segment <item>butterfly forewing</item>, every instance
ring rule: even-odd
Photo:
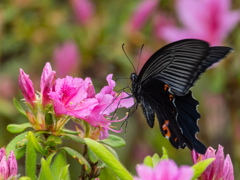
[[[204,41],[192,39],[188,39],[175,42],[165,46],[152,55],[143,67],[139,74],[138,78],[139,82],[143,82],[151,78],[155,77],[164,82],[170,85],[172,92],[176,95],[185,95],[198,77],[202,73],[210,66],[214,63],[225,57],[227,53],[231,50],[231,48],[225,47],[218,47],[210,48],[208,44]]]

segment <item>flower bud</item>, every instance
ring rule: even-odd
[[[0,163],[0,173],[3,178],[3,179],[7,179],[9,174],[9,171],[6,157],[5,155],[1,160]]]
[[[53,86],[55,82],[56,76],[56,72],[52,70],[51,66],[49,62],[47,62],[44,68],[42,73],[40,86],[41,90],[42,98],[42,106],[44,107],[50,102],[50,98],[49,98],[48,94]]]
[[[12,177],[17,175],[17,170],[18,168],[16,158],[13,152],[14,151],[11,151],[9,156],[8,159],[9,174],[11,177],[12,175]]]
[[[34,106],[34,101],[36,100],[36,96],[35,95],[32,81],[29,79],[29,75],[25,74],[25,72],[21,69],[20,68],[20,72],[18,80],[19,85],[24,97],[27,103],[28,102],[33,108]]]

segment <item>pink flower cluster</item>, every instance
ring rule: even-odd
[[[18,179],[16,178],[17,174],[17,170],[18,168],[16,159],[14,154],[13,151],[11,151],[7,161],[6,152],[5,148],[1,148],[0,151],[0,178],[1,180],[14,179]]]
[[[96,94],[94,87],[90,78],[87,78],[84,80],[80,78],[75,78],[68,76],[63,79],[57,79],[55,85],[50,93],[49,92],[49,97],[53,100],[53,104],[54,110],[57,116],[60,116],[65,114],[76,117],[80,119],[84,120],[93,126],[101,129],[99,138],[103,139],[108,137],[108,130],[111,122],[115,122],[107,119],[111,112],[115,112],[116,108],[123,107],[127,108],[133,106],[133,99],[121,100],[123,98],[127,96],[127,94],[123,93],[117,97],[116,92],[112,90],[115,86],[115,81],[112,80],[112,74],[107,76],[108,86],[103,87],[100,93]],[[121,99],[120,105],[118,104]]]
[[[231,160],[229,155],[227,154],[225,160],[224,157],[223,147],[220,145],[219,145],[217,153],[215,155],[215,150],[211,147],[208,148],[204,156],[199,154],[194,150],[192,152],[192,157],[194,164],[195,164],[200,161],[210,158],[215,158],[215,159],[207,168],[201,175],[201,180],[234,180],[233,167]]]
[[[83,120],[87,122],[91,125],[100,129],[100,140],[109,137],[108,130],[115,131],[110,128],[111,122],[120,121],[115,118],[115,120],[110,121],[110,113],[114,112],[117,108],[124,107],[128,108],[132,106],[134,102],[132,98],[122,99],[128,96],[125,92],[118,95],[113,89],[115,86],[115,81],[111,79],[113,75],[111,74],[107,76],[108,85],[103,87],[101,91],[96,94],[94,87],[90,78],[87,78],[84,80],[80,78],[74,78],[70,76],[66,76],[66,78],[58,78],[56,81],[56,72],[52,70],[50,63],[47,63],[43,70],[40,87],[41,87],[41,105],[38,104],[38,107],[42,105],[43,109],[49,107],[46,105],[53,105],[54,112],[56,118],[60,118],[65,115],[72,116]],[[19,84],[24,96],[27,103],[31,105],[34,110],[35,103],[38,101],[34,92],[33,86],[31,81],[28,75],[26,75],[22,69],[20,69]],[[37,115],[37,117],[43,117],[38,115]],[[31,115],[32,119],[34,119]]]
[[[219,45],[223,44],[224,39],[230,34],[232,30],[236,27],[240,20],[240,10],[231,10],[231,0],[179,0],[175,1],[175,6],[176,16],[178,19],[176,22],[174,17],[164,14],[164,12],[157,11],[157,5],[160,0],[142,0],[136,7],[130,19],[128,24],[131,30],[139,30],[151,19],[154,24],[154,32],[156,36],[168,42],[176,41],[181,39],[192,38],[204,40],[208,42],[212,45]],[[180,21],[181,27],[178,25]]]
[[[178,167],[174,161],[172,160],[161,160],[154,168],[141,164],[136,167],[137,173],[139,177],[134,177],[134,180],[178,180],[191,180],[194,174],[193,169],[189,166],[182,166],[178,168]]]

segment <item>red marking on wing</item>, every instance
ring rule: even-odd
[[[166,120],[162,126],[163,130],[163,134],[164,133],[166,137],[170,138],[171,136],[171,134],[168,127],[169,121],[170,120]]]

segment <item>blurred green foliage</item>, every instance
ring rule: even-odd
[[[0,147],[5,146],[15,136],[6,130],[7,125],[11,123],[22,123],[27,122],[26,118],[20,115],[14,107],[13,98],[22,99],[17,80],[20,67],[29,74],[36,91],[40,90],[39,85],[41,73],[45,63],[48,61],[52,63],[54,68],[53,53],[55,48],[66,41],[71,40],[75,42],[81,55],[77,69],[72,75],[84,78],[91,77],[97,91],[107,83],[105,79],[108,74],[113,73],[115,78],[122,77],[129,77],[133,69],[124,54],[121,46],[125,42],[125,49],[132,62],[137,66],[141,44],[145,44],[143,51],[147,50],[152,53],[167,43],[156,37],[153,32],[152,21],[148,21],[142,30],[134,32],[128,32],[128,22],[139,1],[110,1],[104,0],[100,1],[94,0],[95,12],[91,19],[85,24],[81,24],[76,18],[70,1],[38,0],[1,0],[0,5],[0,105],[0,119],[1,123],[0,130]],[[197,136],[207,146],[211,146],[216,149],[218,144],[224,146],[225,154],[230,153],[235,169],[235,180],[240,178],[240,138],[240,25],[238,25],[224,42],[225,45],[230,46],[235,50],[230,56],[203,75],[192,90],[196,98],[200,103],[199,110],[202,116],[199,122],[200,132]],[[192,165],[190,149],[177,150],[172,147],[166,138],[162,138],[157,122],[153,129],[149,128],[140,109],[130,119],[125,133],[121,133],[123,138],[126,134],[127,145],[116,150],[122,163],[135,175],[135,164],[141,163],[146,155],[162,154],[162,145],[168,150],[169,158],[173,159],[179,164],[185,164]],[[158,5],[158,10],[165,10],[174,15],[173,0],[162,0]],[[117,90],[131,84],[130,80],[117,80]],[[71,179],[78,177],[78,166],[71,165],[69,169],[74,172]],[[240,9],[239,1],[235,0],[232,5],[233,9]],[[24,174],[24,167],[20,161],[19,173]],[[143,56],[141,61],[147,61]],[[73,147],[78,150],[83,147]],[[64,142],[72,146],[71,142]]]

